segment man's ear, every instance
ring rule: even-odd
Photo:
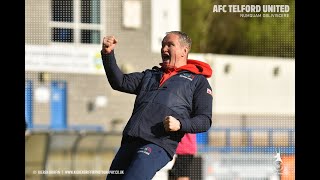
[[[186,45],[183,49],[183,57],[186,57],[187,55],[189,50],[187,46]]]

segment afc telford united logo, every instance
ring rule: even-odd
[[[280,153],[280,149],[278,152],[276,149],[276,155],[274,157],[275,161],[273,162],[275,173],[280,174],[282,174],[283,170],[283,165]]]
[[[138,148],[140,149],[136,152],[138,153],[143,153],[147,155],[150,155],[152,151],[153,150],[149,147],[141,147],[143,148]]]
[[[228,13],[226,12],[233,13],[239,13],[240,18],[241,17],[289,17],[290,7],[289,5],[268,4],[262,5],[255,5],[251,4],[243,5],[237,4],[239,5],[234,4],[230,5],[225,5],[219,4],[217,5],[213,5],[213,9],[212,12],[217,13]]]

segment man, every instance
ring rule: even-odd
[[[206,78],[211,76],[212,71],[209,65],[200,61],[188,60],[188,56],[191,46],[191,40],[185,33],[178,31],[172,31],[167,33],[162,42],[161,55],[162,59],[161,68],[155,67],[144,71],[127,74],[123,74],[116,63],[114,52],[117,41],[114,36],[108,36],[103,38],[102,48],[101,52],[103,63],[108,80],[112,88],[119,91],[137,95],[134,106],[133,112],[124,130],[121,145],[110,167],[110,172],[119,171],[125,173],[121,174],[115,174],[109,173],[106,179],[139,180],[152,179],[156,172],[166,165],[173,158],[178,144],[185,133],[192,133],[205,132],[211,127],[212,109],[212,103],[211,88]]]

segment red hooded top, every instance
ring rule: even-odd
[[[187,70],[196,74],[201,74],[203,75],[207,78],[211,77],[212,74],[212,70],[209,64],[200,61],[189,59],[188,58],[187,63],[187,64],[178,68],[171,68],[164,71],[164,75],[160,81],[160,86],[169,78],[177,73],[182,70]],[[179,143],[175,153],[178,155],[184,155],[188,154],[195,155],[197,151],[196,134],[186,133]],[[162,65],[162,63],[159,64]]]
[[[190,59],[188,59],[187,62],[187,64],[178,68],[174,68],[166,69],[162,78],[160,81],[160,86],[170,77],[176,74],[180,71],[185,70],[187,70],[196,74],[201,74],[205,76],[207,78],[211,77],[212,73],[212,69],[211,69],[210,65],[204,62],[199,61]],[[162,66],[162,63],[159,64]]]

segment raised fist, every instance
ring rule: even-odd
[[[102,47],[102,52],[106,54],[109,54],[115,47],[117,43],[117,41],[114,36],[107,36],[103,38]]]
[[[176,131],[180,130],[181,126],[180,121],[175,118],[171,116],[166,116],[163,122],[165,130],[166,131]]]

